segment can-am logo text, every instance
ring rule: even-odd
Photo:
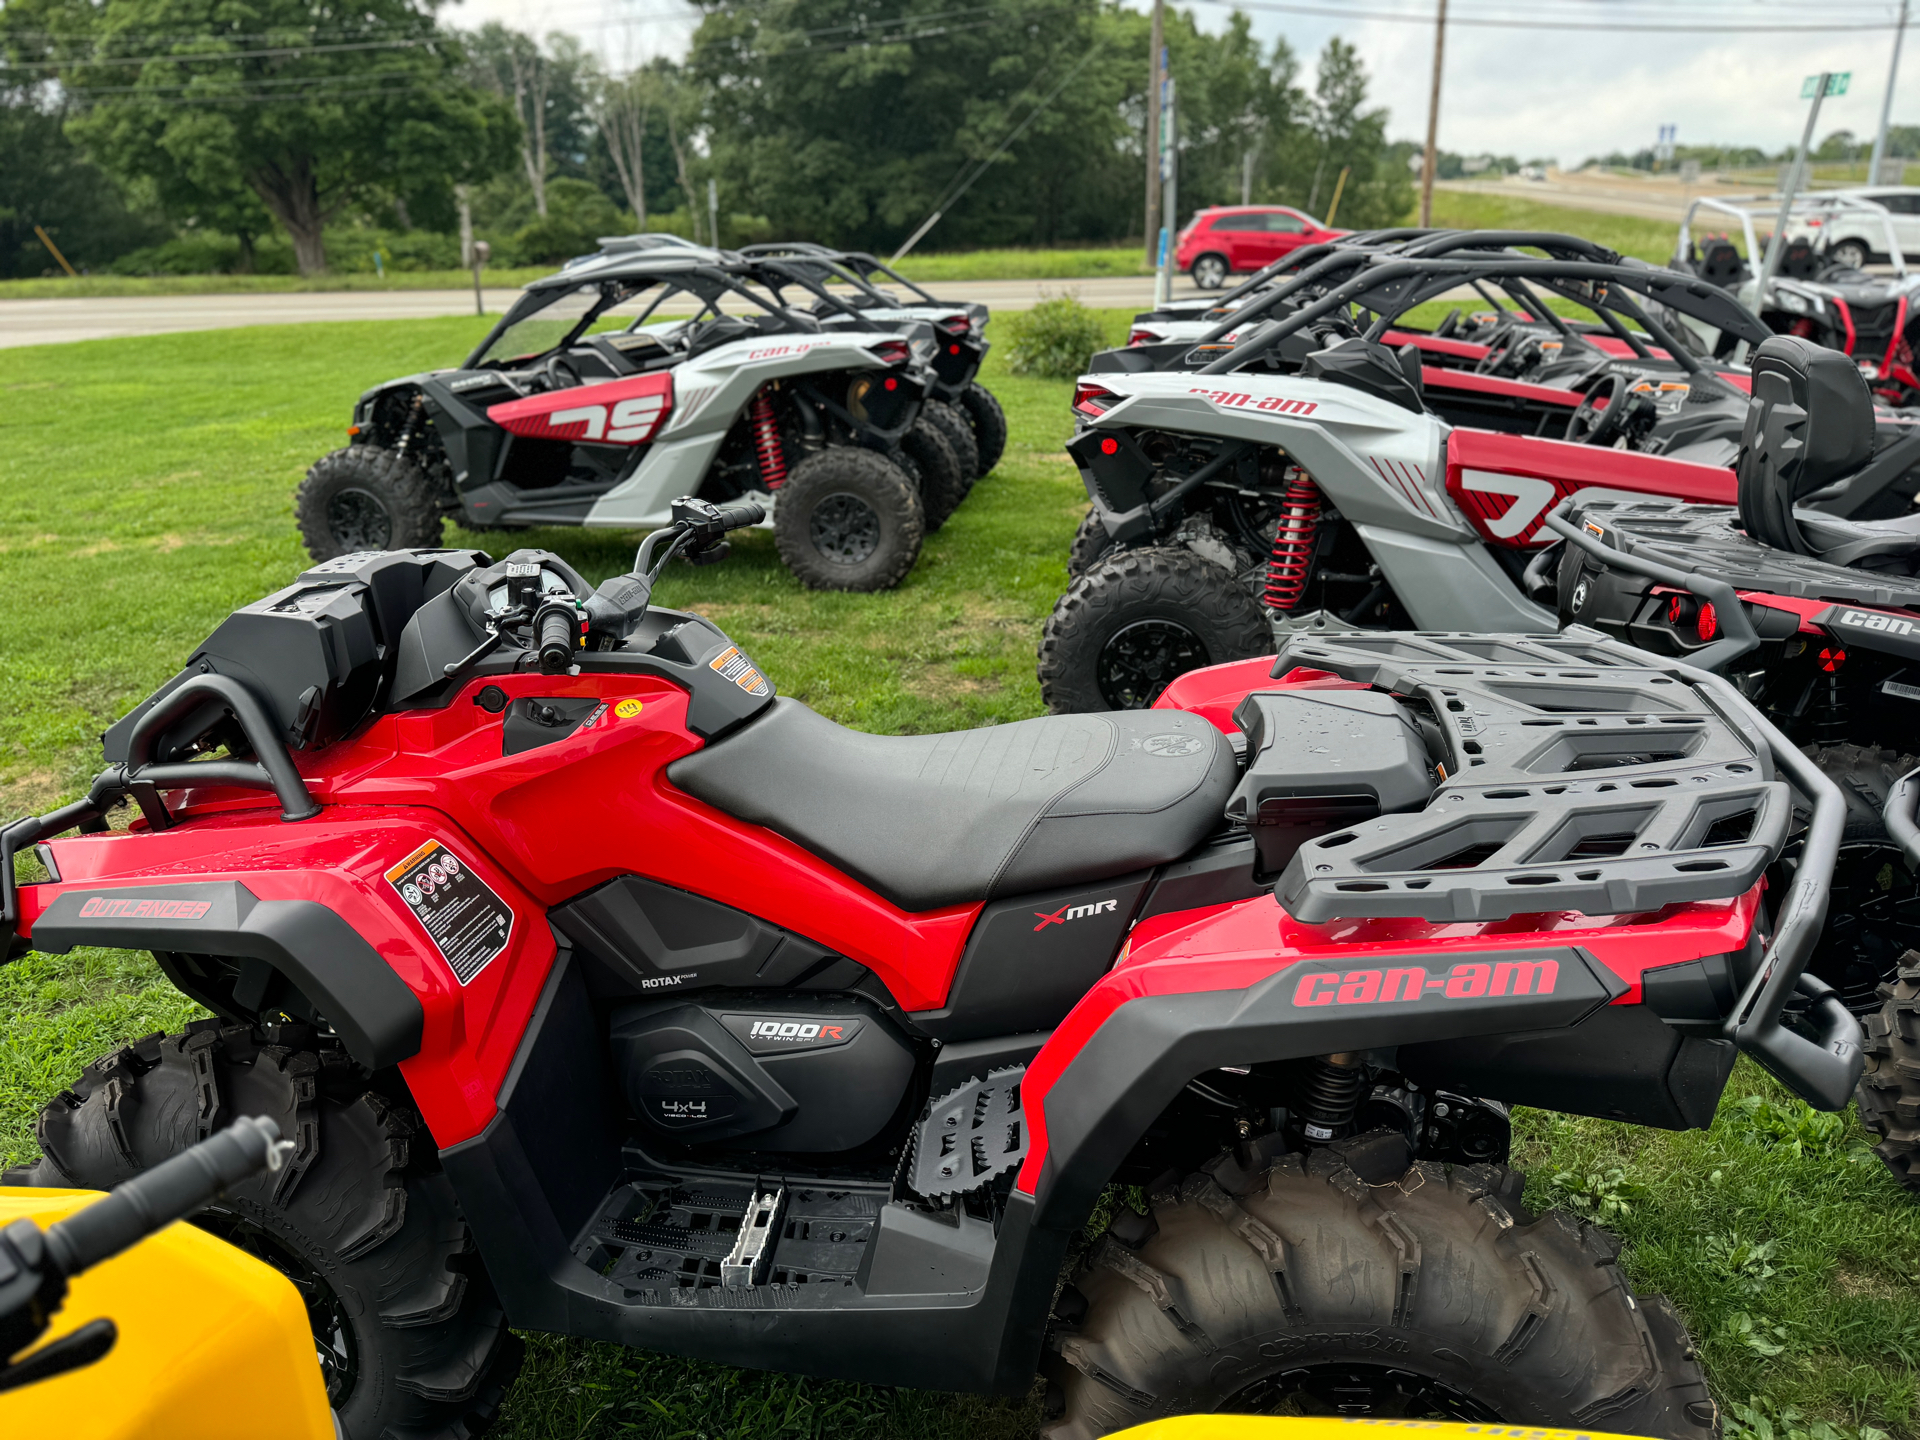
[[[78,911],[80,918],[109,917],[127,917],[149,919],[199,919],[211,909],[211,901],[148,898],[139,900],[101,896],[87,898]]]
[[[1256,397],[1246,393],[1210,389],[1205,387],[1193,387],[1190,393],[1200,394],[1217,405],[1304,416],[1311,415],[1318,407],[1318,403],[1276,396]]]
[[[1843,611],[1838,618],[1840,623],[1905,637],[1914,634],[1917,628],[1915,622],[1902,617],[1880,613],[1849,609]]]
[[[1422,967],[1306,973],[1297,980],[1292,1003],[1297,1007],[1419,1001],[1436,992],[1447,999],[1554,994],[1558,980],[1558,961],[1549,958],[1491,962],[1463,962],[1442,975],[1431,975]]]
[[[1032,928],[1037,932],[1055,924],[1065,924],[1067,921],[1117,911],[1117,899],[1109,899],[1082,905],[1064,906],[1051,913],[1033,913],[1041,923]]]

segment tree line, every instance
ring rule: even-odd
[[[1112,243],[1139,237],[1143,214],[1148,18],[1103,0],[799,0],[703,0],[685,57],[614,72],[570,35],[530,36],[496,24],[463,34],[439,25],[427,0],[362,0],[350,12],[317,0],[8,0],[0,27],[0,275],[40,275],[53,266],[42,230],[73,265],[91,268],[295,269],[457,265],[463,236],[481,236],[507,263],[550,264],[591,248],[599,235],[660,228],[712,243],[801,238],[890,252],[938,208],[943,216],[924,249]],[[1178,11],[1167,16],[1166,40],[1177,91],[1180,209],[1252,198],[1324,212],[1339,185],[1339,224],[1358,226],[1398,222],[1412,201],[1405,147],[1390,146],[1359,54],[1337,38],[1306,64],[1283,39],[1262,46],[1239,13],[1212,34]]]

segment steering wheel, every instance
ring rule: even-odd
[[[1570,442],[1604,446],[1612,445],[1623,432],[1627,418],[1629,381],[1626,375],[1616,372],[1607,374],[1588,391],[1570,417],[1563,438]]]
[[[1432,332],[1435,338],[1451,338],[1460,330],[1461,309],[1457,307],[1450,310]]]
[[[569,361],[561,353],[556,353],[543,364],[539,373],[545,382],[543,388],[550,391],[578,386],[582,383],[581,377]]]
[[[1517,325],[1504,321],[1497,325],[1490,337],[1484,342],[1488,347],[1487,353],[1473,366],[1476,374],[1500,374],[1499,367],[1504,364],[1509,351],[1516,344],[1520,334]]]

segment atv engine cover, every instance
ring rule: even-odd
[[[641,1003],[614,1012],[611,1039],[616,1071],[633,1113],[650,1134],[685,1145],[715,1144],[776,1152],[834,1153],[852,1150],[875,1138],[899,1109],[915,1070],[915,1054],[876,1007],[856,997],[779,995],[736,995],[711,1003]]]

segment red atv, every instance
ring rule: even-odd
[[[1053,1436],[1095,1436],[1154,1415],[1210,1410],[1426,1415],[1709,1437],[1718,1419],[1679,1317],[1664,1300],[1632,1296],[1608,1235],[1563,1213],[1529,1214],[1507,1159],[1511,1102],[1677,1129],[1706,1125],[1741,1050],[1819,1107],[1843,1107],[1862,1069],[1857,1022],[1802,966],[1821,922],[1844,809],[1838,790],[1725,682],[1584,631],[1539,638],[1341,634],[1289,637],[1279,656],[1187,674],[1149,711],[1052,716],[963,733],[886,738],[846,730],[788,698],[710,621],[648,604],[654,578],[673,555],[709,561],[758,508],[684,501],[627,574],[593,589],[553,554],[420,550],[338,558],[231,616],[173,679],[106,733],[107,765],[82,801],[4,829],[5,855],[36,847],[46,880],[0,879],[5,948],[141,947],[215,1017],[104,1056],[45,1106],[32,1184],[109,1186],[177,1154],[238,1114],[269,1116],[298,1145],[280,1172],[237,1190],[199,1222],[258,1251],[302,1286],[347,1435],[468,1434],[487,1423],[516,1364],[509,1324],[756,1367],[919,1387],[1019,1393],[1046,1372]],[[1799,867],[1770,922],[1761,879],[1789,833],[1790,783],[1814,804]]]

